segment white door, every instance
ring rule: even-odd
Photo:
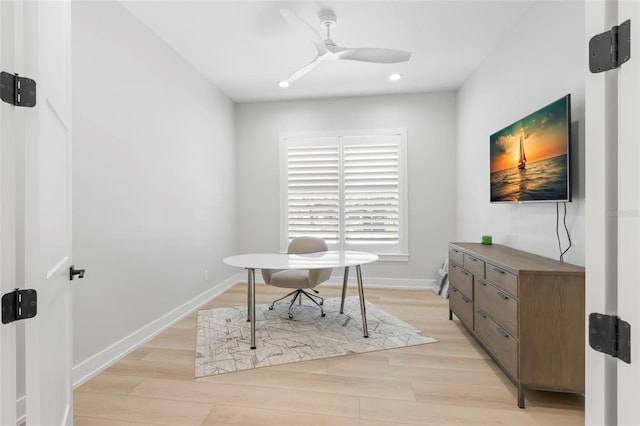
[[[16,107],[0,101],[0,296],[13,291],[17,284],[15,274],[15,197],[15,166],[16,123],[19,113]],[[0,324],[0,425],[16,424],[16,323]],[[14,7],[13,2],[3,0],[0,4],[0,63],[2,70],[11,73],[18,71],[15,58]]]
[[[592,74],[586,68],[586,112],[585,116],[586,148],[585,170],[587,243],[586,258],[586,313],[598,312],[618,316],[631,324],[631,365],[586,347],[586,366],[585,419],[587,425],[617,424],[622,425],[640,425],[640,314],[640,287],[635,273],[640,257],[640,176],[638,169],[640,158],[640,7],[639,1],[609,0],[605,1],[586,1],[586,40],[631,18],[631,59],[618,69]]]
[[[25,322],[27,423],[34,425],[71,425],[73,421],[71,370],[72,364],[71,325],[71,284],[69,280],[69,269],[72,259],[71,232],[71,129],[70,52],[70,3],[66,1],[25,1],[24,8],[25,73],[34,78],[38,85],[37,106],[25,116],[25,286],[38,292],[38,316]]]
[[[620,68],[618,76],[618,209],[618,316],[631,325],[631,363],[617,362],[617,419],[619,425],[640,425],[640,287],[637,272],[640,255],[640,66],[640,1],[620,1],[618,15],[620,22],[631,19],[631,59]]]

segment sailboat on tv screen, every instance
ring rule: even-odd
[[[526,157],[524,149],[523,136],[521,132],[520,139],[520,148],[518,164],[518,169],[522,170],[525,169],[526,165]]]

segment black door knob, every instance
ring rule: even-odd
[[[76,269],[75,270],[74,265],[71,265],[69,269],[69,279],[72,280],[73,280],[74,276],[78,274],[78,278],[82,278],[84,277],[85,269]]]

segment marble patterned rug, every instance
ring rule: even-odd
[[[301,306],[294,306],[294,319],[288,319],[288,303],[278,303],[273,310],[269,310],[267,305],[256,305],[256,350],[250,350],[250,324],[247,320],[247,306],[202,310],[198,312],[195,377],[201,377],[261,367],[373,351],[437,342],[434,338],[422,335],[420,331],[369,302],[365,301],[369,338],[363,338],[359,298],[353,296],[345,299],[345,314],[339,314],[340,298],[327,298],[324,303],[325,317],[321,317],[319,309],[308,301]]]

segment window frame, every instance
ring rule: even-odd
[[[312,146],[323,139],[328,139],[324,143],[331,145],[331,139],[336,139],[339,147],[339,179],[340,197],[339,244],[329,244],[329,250],[345,250],[345,232],[344,228],[345,218],[344,188],[345,186],[343,173],[344,167],[344,149],[343,138],[386,136],[397,136],[398,158],[398,211],[399,215],[398,244],[390,247],[383,244],[361,245],[347,247],[346,250],[360,250],[378,254],[381,260],[388,261],[408,261],[409,257],[408,248],[408,207],[407,132],[406,128],[386,128],[382,129],[363,129],[336,131],[312,132],[281,132],[279,146],[280,156],[279,172],[280,204],[280,251],[286,252],[288,244],[288,151],[291,140],[298,144],[307,144]]]

